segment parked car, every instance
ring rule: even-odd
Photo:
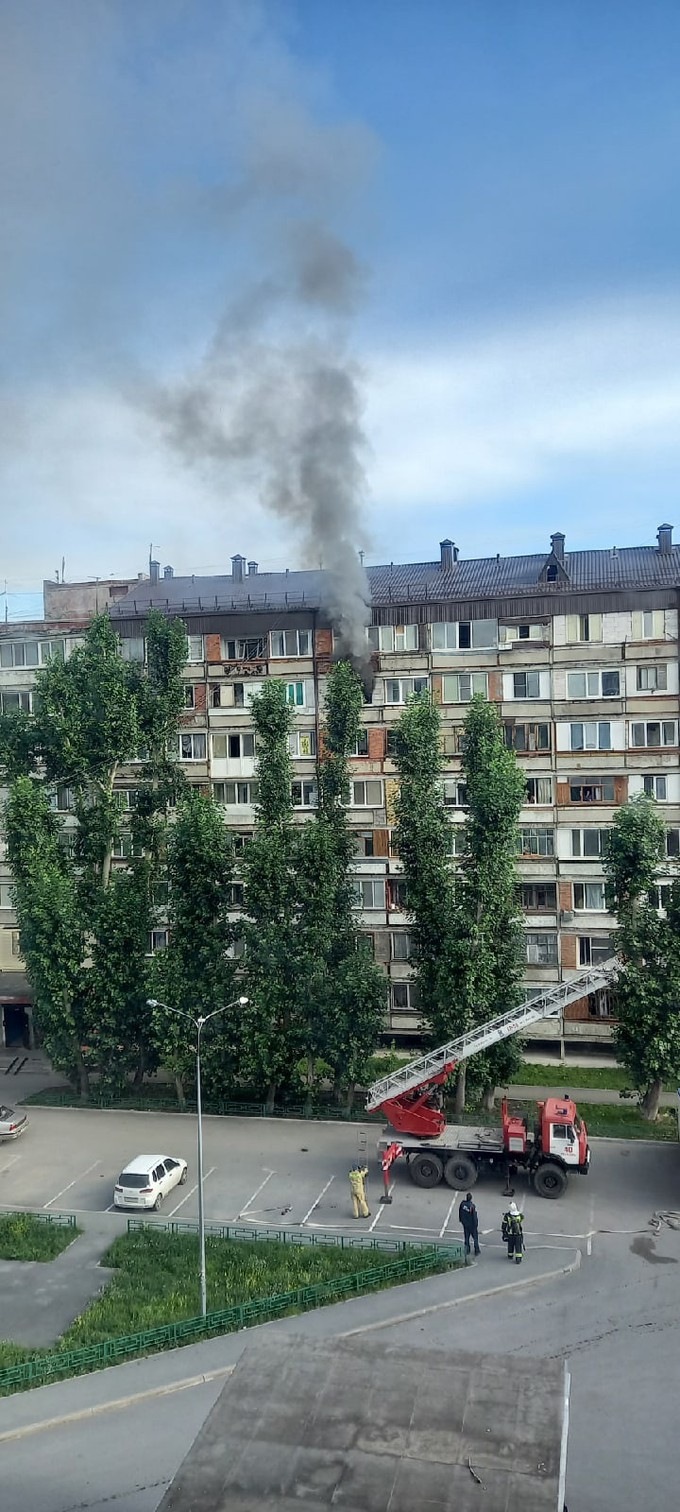
[[[122,1172],[114,1188],[114,1206],[125,1208],[138,1208],[159,1210],[164,1199],[173,1188],[186,1182],[188,1167],[185,1158],[154,1154],[138,1156],[128,1164]]]
[[[28,1125],[27,1115],[22,1111],[18,1112],[9,1107],[0,1105],[0,1140],[6,1140],[15,1139],[25,1132]]]

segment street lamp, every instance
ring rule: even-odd
[[[188,1020],[196,1029],[196,1074],[197,1096],[197,1170],[198,1192],[199,1257],[201,1314],[205,1318],[207,1311],[206,1268],[205,1257],[205,1227],[203,1193],[203,1146],[201,1068],[201,1035],[203,1027],[215,1017],[238,1005],[243,1007],[250,1001],[246,996],[242,996],[232,1002],[212,1011],[208,1014],[195,1016],[187,1011],[173,1007],[155,999],[147,999],[147,1005],[153,1009],[162,1009]]]

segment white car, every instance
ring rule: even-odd
[[[114,1188],[114,1206],[123,1208],[148,1209],[159,1210],[165,1198],[175,1186],[186,1184],[188,1168],[187,1161],[181,1157],[153,1154],[138,1156],[124,1168]]]
[[[23,1111],[19,1112],[5,1105],[0,1105],[0,1140],[14,1140],[24,1133],[28,1125],[27,1115]]]

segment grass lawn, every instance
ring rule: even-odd
[[[636,1109],[616,1104],[592,1104],[579,1102],[579,1111],[585,1120],[590,1135],[622,1138],[660,1140],[673,1142],[678,1140],[678,1124],[676,1111],[672,1108],[662,1108],[656,1122],[650,1122],[644,1119]]]
[[[528,1062],[521,1064],[513,1078],[514,1084],[527,1085],[543,1085],[553,1087],[562,1092],[571,1085],[586,1088],[622,1090],[630,1086],[630,1076],[622,1069],[617,1067],[575,1066],[568,1062],[556,1062],[544,1065]]]
[[[95,1299],[50,1351],[38,1351],[0,1341],[0,1369],[49,1353],[61,1353],[196,1317],[200,1310],[198,1280],[198,1237],[192,1234],[173,1235],[150,1228],[118,1237],[102,1258],[101,1265],[115,1268],[117,1272],[101,1296]],[[343,1249],[326,1246],[295,1246],[275,1241],[238,1241],[207,1237],[206,1246],[208,1312],[213,1312],[360,1272],[385,1271],[384,1287],[405,1282],[407,1276],[391,1277],[387,1269],[400,1255],[379,1250]],[[452,1268],[452,1260],[442,1256],[420,1274],[431,1274]],[[381,1289],[381,1282],[373,1279],[356,1292]],[[305,1311],[304,1301],[285,1310],[290,1313]]]
[[[0,1217],[0,1260],[50,1262],[71,1244],[81,1231],[75,1227],[68,1227],[42,1221],[28,1214],[8,1214]]]

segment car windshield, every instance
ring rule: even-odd
[[[150,1178],[148,1173],[137,1173],[124,1171],[121,1175],[119,1181],[120,1185],[127,1188],[142,1188],[150,1184]]]
[[[0,1106],[0,1120],[10,1120],[13,1115],[13,1111],[10,1107]]]

